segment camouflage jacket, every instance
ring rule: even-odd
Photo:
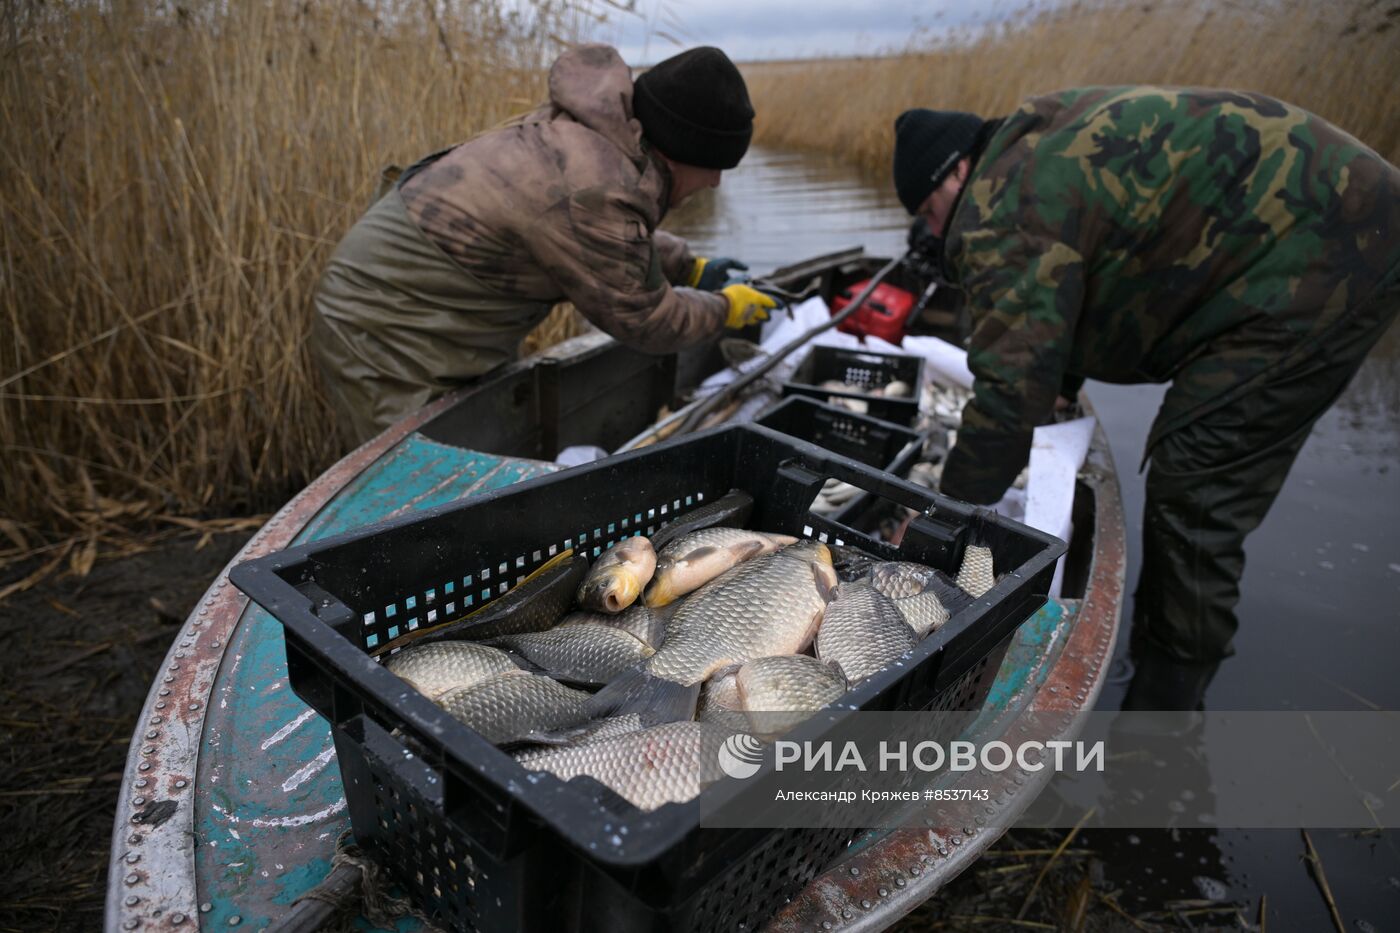
[[[520,119],[457,146],[406,179],[400,189],[408,214],[436,245],[494,296],[520,299],[523,305],[569,300],[596,326],[625,343],[649,352],[671,352],[720,334],[728,307],[723,296],[671,285],[686,282],[694,262],[683,241],[656,229],[665,211],[670,187],[669,171],[642,140],[640,123],[631,115],[632,81],[628,67],[611,47],[596,45],[573,49],[558,58],[549,75],[549,103]]]
[[[1400,172],[1352,137],[1312,114],[1260,95],[1225,91],[1134,87],[1078,89],[1027,100],[992,136],[969,176],[946,230],[944,266],[966,295],[973,322],[968,361],[977,382],[941,481],[948,495],[984,504],[998,499],[1027,460],[1033,428],[1048,419],[1061,386],[1086,377],[1117,383],[1175,382],[1147,443],[1232,399],[1297,348],[1322,338],[1328,326],[1400,271]]]

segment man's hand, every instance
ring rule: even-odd
[[[774,299],[747,285],[735,284],[722,289],[721,293],[729,301],[729,309],[725,326],[732,329],[739,329],[768,319],[770,310],[778,304]]]
[[[710,259],[696,256],[688,285],[706,291],[718,291],[728,284],[732,271],[748,271],[748,266],[740,261],[726,257],[717,257]]]

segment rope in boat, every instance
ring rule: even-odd
[[[354,843],[351,833],[347,831],[338,840],[330,872],[322,882],[299,897],[293,904],[289,914],[266,927],[266,933],[347,933],[359,929],[354,922],[361,915],[377,928],[395,928],[398,921],[410,917],[420,922],[424,933],[443,933],[424,914],[414,908],[408,899],[391,894],[392,882],[379,864],[370,858]]]

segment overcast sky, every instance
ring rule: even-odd
[[[999,18],[1010,5],[1002,2],[973,2],[954,0],[892,0],[868,5],[855,0],[708,0],[704,4],[682,3],[672,0],[636,0],[636,13],[629,14],[608,9],[610,21],[595,28],[591,38],[617,45],[625,60],[634,65],[654,63],[688,46],[718,45],[736,60],[858,55],[904,49],[959,26],[964,27]]]

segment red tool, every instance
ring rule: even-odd
[[[858,336],[875,336],[891,344],[902,345],[908,321],[916,305],[917,295],[891,284],[879,283],[873,290],[862,306],[838,325],[838,330]],[[834,316],[843,310],[871,283],[868,279],[853,284],[837,293],[832,303],[830,313]]]

